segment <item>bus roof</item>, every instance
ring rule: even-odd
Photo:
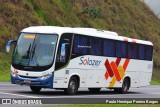
[[[58,34],[60,35],[64,33],[72,33],[85,35],[97,37],[111,39],[115,40],[124,41],[132,42],[140,44],[153,45],[150,41],[146,41],[137,39],[130,38],[123,36],[117,36],[119,35],[115,32],[108,31],[104,30],[102,30],[91,28],[83,28],[77,27],[73,28],[69,27],[65,27],[51,26],[31,26],[33,27],[29,27],[22,30],[21,32],[34,33],[39,33],[54,34]]]

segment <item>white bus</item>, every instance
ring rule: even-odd
[[[126,93],[130,87],[138,87],[143,86],[150,85],[152,74],[153,61],[152,59],[153,49],[153,45],[151,42],[129,38],[121,36],[114,32],[112,32],[90,28],[72,28],[66,27],[44,26],[37,26],[33,27],[29,27],[22,30],[18,40],[9,40],[6,46],[7,51],[9,52],[11,43],[15,43],[15,47],[13,53],[11,68],[11,84],[28,85],[33,92],[38,92],[43,88],[61,89],[70,95],[76,94],[79,88],[88,88],[92,92],[99,92],[101,88],[105,88],[112,89],[117,92]]]

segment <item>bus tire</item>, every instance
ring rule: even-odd
[[[125,78],[122,85],[122,88],[116,88],[115,87],[114,92],[118,93],[125,94],[128,92],[129,88],[129,82],[127,78]]]
[[[129,82],[127,78],[125,78],[123,82],[121,92],[122,94],[126,94],[128,92],[129,88]]]
[[[36,93],[41,92],[39,91],[43,88],[35,86],[30,86],[30,88],[32,91],[32,92]]]
[[[102,88],[88,88],[89,91],[94,93],[98,93],[101,89]]]
[[[68,85],[68,88],[64,90],[66,94],[71,95],[75,95],[78,90],[78,83],[76,78],[75,77],[71,77]]]

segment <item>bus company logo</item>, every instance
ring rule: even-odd
[[[116,82],[116,81],[120,81],[124,78],[126,69],[127,69],[128,65],[130,61],[130,59],[126,58],[128,59],[125,59],[123,66],[119,65],[121,60],[121,58],[117,58],[115,62],[113,61],[111,61],[111,64],[107,58],[106,61],[104,64],[106,68],[106,72],[104,76],[105,76],[105,77],[107,81],[110,76],[112,78],[110,83],[109,86],[110,87],[114,87],[114,86]]]
[[[80,61],[82,61],[78,64],[81,65],[86,65],[95,66],[99,66],[101,62],[100,60],[92,60],[88,57],[87,59],[83,57],[80,57]]]

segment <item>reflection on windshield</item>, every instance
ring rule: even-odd
[[[15,48],[15,50],[13,54],[13,58],[12,63],[21,66],[47,66],[51,64],[52,64],[54,56],[56,44],[58,36],[58,35],[39,34],[30,34],[22,33],[20,36],[20,37]]]

